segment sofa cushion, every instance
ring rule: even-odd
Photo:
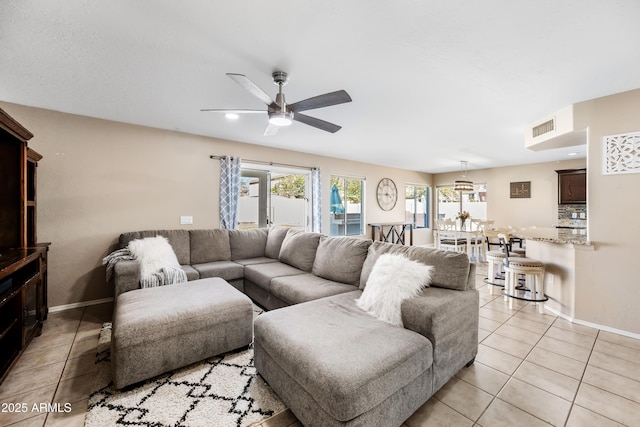
[[[280,262],[276,259],[264,257],[256,257],[258,258],[241,259],[237,259],[233,261],[244,266],[248,265],[259,264],[269,263],[276,262]]]
[[[144,231],[130,232],[121,234],[119,240],[120,248],[126,248],[129,242],[136,239],[140,239],[148,237],[163,236],[167,238],[180,264],[185,264],[187,265],[191,263],[190,256],[190,247],[189,230],[146,230]]]
[[[289,227],[279,226],[274,226],[269,228],[267,238],[265,250],[265,256],[271,258],[278,259],[282,243],[287,234],[290,229]]]
[[[229,238],[231,253],[231,260],[261,257],[265,257],[265,249],[267,238],[267,229],[259,228],[254,229],[244,230],[229,230]]]
[[[196,280],[200,278],[198,271],[194,269],[191,265],[181,265],[180,267],[184,270],[187,276],[187,280],[189,281]]]
[[[410,260],[403,255],[389,254],[382,254],[377,260],[368,279],[362,295],[357,302],[358,306],[379,319],[396,326],[402,327],[401,305],[404,300],[418,295],[420,291],[430,283],[433,267]]]
[[[241,265],[232,261],[217,261],[213,262],[198,264],[194,264],[193,267],[199,274],[200,278],[219,277],[228,281],[243,278],[244,267]]]
[[[218,261],[227,261],[231,260],[231,254],[228,230],[224,229],[210,229],[206,230],[189,230],[190,239],[191,264],[199,264]]]
[[[468,284],[470,268],[470,262],[467,254],[458,252],[437,250],[439,249],[411,246],[406,246],[376,241],[369,247],[367,257],[363,265],[362,272],[360,278],[360,289],[364,289],[366,285],[367,280],[376,261],[379,256],[385,253],[406,255],[409,259],[434,267],[431,286],[435,286],[449,289],[460,290],[472,289]]]
[[[357,285],[359,281],[363,264],[367,255],[369,247],[373,241],[350,237],[333,237],[321,236],[312,269],[313,274],[329,280],[350,284]]]
[[[290,229],[287,234],[282,243],[279,255],[279,260],[283,262],[306,272],[311,272],[312,270],[321,234],[320,233],[304,232],[298,230]]]
[[[359,290],[263,313],[254,320],[256,367],[263,366],[262,355],[277,362],[283,373],[307,391],[321,408],[339,422],[347,422],[379,405],[429,370],[432,364],[432,346],[429,340],[420,334],[401,328],[394,327],[373,317],[356,307],[354,300],[360,296]],[[430,381],[423,381],[424,395],[430,395],[432,390]]]
[[[305,273],[305,272],[286,264],[279,262],[272,262],[274,263],[269,263],[248,265],[244,267],[244,279],[250,281],[256,285],[268,291],[271,291],[271,282],[273,278],[287,276],[300,275]]]
[[[306,274],[273,278],[271,282],[271,293],[278,298],[290,304],[296,304],[339,294],[352,291],[357,290],[356,286],[333,281],[322,278],[309,273]]]

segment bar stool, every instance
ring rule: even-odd
[[[517,256],[509,260],[509,249],[506,243],[506,236],[503,234],[499,234],[499,239],[503,245],[505,286],[503,292],[505,302],[509,297],[509,308],[513,310],[513,299],[519,299],[534,302],[538,305],[538,312],[542,314],[544,310],[543,302],[548,300],[544,292],[544,265],[542,262],[529,258]],[[519,281],[520,276],[524,276],[524,282]]]
[[[505,288],[503,292],[505,299],[509,297],[509,308],[513,309],[513,300],[514,298],[533,302],[538,305],[538,313],[544,313],[544,306],[543,302],[548,300],[544,292],[544,264],[539,261],[524,257],[517,257],[509,260],[504,267],[505,275]],[[524,275],[524,287],[520,286],[519,275]]]
[[[503,250],[492,250],[486,252],[486,258],[488,265],[488,277],[483,281],[489,285],[489,291],[490,295],[494,295],[494,287],[504,287],[504,283],[505,277],[503,267],[505,263],[505,259],[507,256]],[[520,254],[511,254],[512,257],[520,257]]]

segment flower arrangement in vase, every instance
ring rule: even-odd
[[[461,222],[461,229],[464,229],[465,227],[465,223],[468,218],[470,218],[470,213],[467,211],[461,211],[463,212],[458,212],[456,219],[459,219]]]

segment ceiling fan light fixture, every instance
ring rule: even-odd
[[[270,112],[269,115],[269,123],[273,125],[282,127],[285,126],[290,126],[293,122],[293,112]]]

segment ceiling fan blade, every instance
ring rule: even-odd
[[[254,96],[259,99],[267,105],[273,108],[277,108],[277,104],[272,100],[270,96],[243,74],[229,73],[225,74],[237,83]]]
[[[316,118],[298,113],[294,113],[293,119],[300,122],[317,128],[331,133],[334,133],[341,129],[341,126],[336,125],[332,123]]]
[[[287,109],[295,113],[301,111],[320,108],[353,101],[352,100],[348,93],[343,90],[328,93],[310,98],[288,105]]]
[[[238,109],[202,109],[199,111],[204,112],[214,112],[225,113],[244,114],[265,113],[267,112],[264,110],[260,110]]]
[[[280,127],[269,123],[264,132],[264,136],[271,136],[277,134]]]

